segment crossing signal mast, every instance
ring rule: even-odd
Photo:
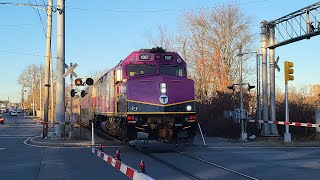
[[[276,121],[276,117],[275,78],[275,70],[276,66],[275,55],[275,48],[303,40],[312,38],[312,37],[320,35],[320,23],[319,19],[320,13],[320,2],[315,3],[286,15],[274,20],[270,21],[265,21],[265,20],[261,22],[261,31],[262,53],[262,84],[263,106],[263,120],[269,120],[269,108],[270,110],[270,121]],[[278,135],[277,128],[275,124],[263,124],[261,135],[265,136],[272,135]],[[267,56],[268,58],[268,53],[267,49],[269,49],[270,78],[270,91],[269,92],[268,86],[268,69],[267,65],[268,63]],[[289,69],[286,78],[286,82],[293,80],[292,74]],[[269,102],[268,91],[270,94],[270,107]],[[290,66],[290,61],[288,67]]]
[[[289,122],[289,115],[288,98],[288,81],[293,81],[294,79],[293,72],[294,74],[294,68],[293,70],[294,63],[289,61],[285,61],[284,63],[284,67],[285,71],[284,70],[285,80],[285,115],[285,121],[288,122]],[[286,125],[286,132],[284,134],[284,141],[287,142],[291,142],[291,134],[289,132],[289,125]]]

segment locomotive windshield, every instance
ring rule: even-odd
[[[184,67],[180,65],[160,65],[160,73],[163,74],[167,74],[176,76],[180,76],[180,77],[184,76]]]
[[[156,72],[156,70],[155,65],[147,65],[141,64],[143,65],[127,65],[126,68],[126,72],[127,76],[135,76],[147,74],[155,74]]]

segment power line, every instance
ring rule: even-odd
[[[0,5],[6,5],[21,6],[27,6],[39,8],[43,8],[45,6],[41,5],[36,5],[30,3],[30,1],[28,5],[28,3],[21,3],[7,2],[0,2]]]
[[[37,14],[40,20],[41,24],[45,37],[46,37],[46,33],[43,22],[42,17],[39,11],[39,9],[32,6],[31,6],[36,14]],[[35,6],[38,7],[40,6],[38,5],[36,0],[34,0],[35,2]],[[29,4],[31,4],[30,0],[28,0]]]
[[[22,52],[8,51],[4,51],[0,50],[0,53],[12,54],[25,55],[32,56],[43,57],[47,57],[44,55],[42,55],[34,53],[26,53]],[[57,57],[53,57],[51,58],[55,58]]]
[[[28,26],[33,26],[36,24],[0,24],[1,27],[15,27]]]

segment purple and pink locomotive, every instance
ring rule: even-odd
[[[169,142],[177,142],[181,140],[184,142],[192,142],[195,135],[197,124],[196,119],[195,106],[194,81],[187,78],[187,69],[185,61],[176,52],[167,52],[160,47],[149,49],[143,49],[133,52],[112,69],[94,82],[93,86],[86,87],[86,96],[80,99],[81,118],[83,123],[89,124],[89,122],[93,121],[95,128],[99,128],[107,133],[124,141],[128,141],[143,138],[159,140]]]

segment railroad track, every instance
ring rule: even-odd
[[[177,150],[172,150],[170,151],[165,153],[161,153],[161,155],[166,154],[168,157],[170,153],[171,154],[180,155],[192,161],[197,161],[202,167],[207,166],[207,168],[212,168],[212,167],[220,169],[224,171],[226,171],[235,175],[239,177],[239,176],[244,178],[243,179],[259,180],[259,179],[228,168],[222,166],[206,160],[197,157]],[[207,178],[200,177],[200,176],[195,173],[188,171],[183,167],[179,167],[175,161],[173,163],[171,159],[163,158],[157,156],[157,153],[152,153],[144,151],[141,151],[141,149],[133,148],[135,149],[152,159],[166,166],[187,178],[196,180],[207,179]],[[187,164],[191,164],[186,161],[185,161],[184,165]]]
[[[172,150],[172,149],[168,151],[160,153],[153,153],[148,150],[148,148],[138,148],[134,146],[128,146],[150,158],[166,166],[189,179],[199,180],[204,179],[195,173],[193,173],[184,169],[184,167],[180,167],[175,163],[171,162],[171,160],[166,158],[159,157],[159,154],[163,156],[168,157],[169,155],[174,156],[178,155],[183,157],[186,158],[186,161],[192,161],[196,162],[203,167],[205,166],[208,168],[213,168],[211,167],[217,168],[223,171],[226,171],[238,177],[242,177],[244,179],[259,180],[259,179],[252,176],[248,175],[242,173],[222,166],[217,164],[186,153],[178,150]],[[122,141],[116,138],[111,136],[100,130],[95,129],[95,133],[101,137],[110,140],[110,139],[117,142],[121,142],[124,143]],[[191,163],[185,162],[184,165],[186,164],[190,164]]]
[[[214,163],[197,157],[180,151],[175,150],[173,151],[184,156],[189,157],[189,158],[194,159],[209,165],[215,167],[219,168],[234,174],[244,177],[248,179],[255,180],[259,180],[259,179],[242,173],[238,172],[228,168],[222,166]]]

